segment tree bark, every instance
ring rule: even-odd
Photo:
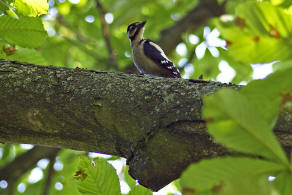
[[[227,149],[215,143],[206,132],[205,123],[201,116],[202,97],[214,92],[223,87],[239,88],[239,86],[214,82],[192,82],[182,79],[151,77],[130,74],[101,72],[82,69],[71,69],[51,66],[47,67],[10,61],[0,60],[0,143],[24,143],[105,153],[125,157],[130,167],[129,173],[143,185],[155,191],[159,189],[180,176],[181,172],[191,163],[206,158],[225,155],[230,153]],[[289,150],[292,145],[291,127],[292,123],[292,111],[286,110],[281,112],[275,132],[285,149]]]

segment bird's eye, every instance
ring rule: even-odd
[[[132,26],[130,28],[131,31],[135,29],[134,28],[136,27]]]

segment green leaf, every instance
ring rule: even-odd
[[[257,176],[254,176],[250,177],[238,177],[228,181],[229,182],[225,182],[223,188],[215,195],[266,195],[280,195],[276,190],[273,184],[267,180],[267,176],[260,176],[262,177]]]
[[[9,6],[6,2],[2,1],[0,1],[0,10],[3,11],[9,10]]]
[[[118,177],[114,169],[111,165],[109,165],[105,159],[99,158],[94,160],[94,164],[86,157],[80,157],[80,160],[79,165],[74,177],[77,181],[78,185],[78,189],[82,194],[91,195],[117,195],[121,194],[120,191],[120,185]]]
[[[127,183],[130,188],[131,189],[135,188],[137,183],[129,174],[128,172],[129,168],[128,166],[124,166],[123,169],[124,179],[126,183]]]
[[[8,144],[5,144],[3,148],[2,155],[1,160],[2,158],[2,160],[7,158],[10,154],[12,149],[12,146]]]
[[[290,59],[288,60],[279,61],[275,63],[274,62],[273,67],[274,71],[280,70],[283,69],[287,69],[292,68],[292,60]]]
[[[203,160],[198,163],[190,165],[183,173],[181,179],[181,184],[183,188],[192,189],[198,192],[204,191],[219,187],[225,182],[233,180],[234,178],[251,177],[259,176],[268,174],[272,174],[286,169],[283,165],[267,161],[262,160],[243,157],[221,157],[223,158],[218,158]]]
[[[15,19],[19,19],[18,15],[11,9],[7,10],[6,11],[7,15],[8,15]]]
[[[247,81],[251,79],[252,74],[253,70],[250,64],[238,62],[237,59],[236,61],[232,55],[230,55],[229,51],[221,48],[217,48],[220,52],[220,58],[226,61],[236,72],[236,74],[232,81],[232,83],[238,84],[239,83],[242,81]]]
[[[55,187],[53,184],[50,193],[50,194],[55,195],[80,195],[82,194],[78,191],[75,179],[71,176],[74,175],[75,168],[78,166],[80,153],[82,153],[83,152],[64,149],[66,150],[62,150],[58,153],[58,157],[60,161],[63,165],[63,169],[56,172],[54,172],[54,176],[52,180],[52,184],[59,182],[63,184],[63,188],[61,191],[55,188]]]
[[[256,106],[258,111],[260,111],[262,115],[268,123],[272,129],[277,121],[277,120],[280,109],[280,104],[282,100],[282,95],[292,92],[292,67],[272,73],[269,77],[264,80],[256,80],[251,82],[245,87],[240,90],[240,93],[246,96],[251,103]]]
[[[258,2],[246,2],[241,4],[237,7],[236,14],[238,16],[245,19],[247,27],[252,31],[264,35],[270,36],[276,38],[284,37],[285,38],[289,36],[292,31],[292,15],[288,14],[285,10],[275,6],[269,3],[263,2],[262,3]]]
[[[220,72],[218,65],[221,60],[222,59],[213,57],[208,49],[206,49],[205,54],[203,58],[198,60],[195,60],[194,65],[194,67],[196,71],[195,70],[192,76],[191,74],[191,78],[199,78],[200,75],[203,75],[204,79],[215,79],[218,75]]]
[[[276,179],[276,186],[279,191],[281,195],[291,195],[292,193],[292,175],[291,171],[289,172],[284,172],[277,176]]]
[[[262,156],[268,159],[272,159],[287,164],[288,162],[287,158],[271,129],[271,127],[265,120],[257,108],[243,95],[237,91],[230,89],[222,89],[215,93],[204,98],[203,116],[207,121],[208,132],[213,136],[215,140],[236,151],[258,155]]]
[[[48,12],[49,5],[47,1],[47,0],[15,0],[15,7],[17,12],[25,16],[35,17],[38,16],[49,13]]]
[[[17,19],[19,18],[15,12],[10,8],[9,4],[10,3],[2,0],[0,2],[0,10],[4,12],[8,15],[16,19]]]
[[[28,18],[30,17],[23,18],[19,20],[12,18],[8,16],[1,16],[0,19],[0,39],[5,39],[8,43],[30,48],[35,48],[39,46],[44,42],[47,37],[47,34],[43,26],[42,21],[40,18]]]
[[[128,195],[152,195],[153,193],[148,189],[140,185],[135,186],[131,191],[130,191]]]
[[[181,184],[180,179],[176,179],[176,180],[172,182],[172,183],[178,191],[182,191],[182,187]]]
[[[230,55],[232,55],[239,63],[259,63],[270,62],[274,60],[289,59],[292,55],[291,44],[292,22],[292,15],[288,14],[285,10],[277,7],[265,2],[254,2],[249,1],[240,4],[236,9],[236,17],[233,22],[226,22],[218,20],[215,22],[217,27],[220,31],[228,43],[227,47]]]
[[[29,184],[29,183],[26,184],[26,188],[24,192],[25,193],[20,193],[23,195],[41,194],[44,186],[45,185],[44,182],[45,180],[43,179],[37,182],[38,183],[33,183]]]
[[[6,59],[15,60],[15,61],[24,62],[41,65],[45,65],[47,64],[45,60],[40,52],[34,49],[22,48],[18,48],[14,54],[12,55],[7,56]]]

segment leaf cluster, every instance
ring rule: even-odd
[[[292,77],[292,68],[284,68],[270,75],[267,79],[263,80],[252,81],[250,84],[238,91],[227,89],[223,89],[209,96],[204,98],[203,116],[206,120],[209,134],[212,135],[215,141],[224,145],[234,151],[251,157],[224,157],[200,161],[199,163],[191,165],[183,174],[181,180],[181,185],[186,189],[191,189],[198,194],[202,193],[217,194],[271,194],[275,193],[285,195],[292,194],[292,169],[292,162],[287,157],[285,153],[273,132],[273,131],[280,109],[291,109]],[[268,176],[273,176],[277,179],[272,182],[268,182]]]

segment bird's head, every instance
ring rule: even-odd
[[[137,40],[138,41],[142,39],[143,38],[144,28],[144,27],[146,23],[146,21],[142,21],[144,22],[136,22],[129,25],[127,29],[127,33],[130,40],[133,41]]]

